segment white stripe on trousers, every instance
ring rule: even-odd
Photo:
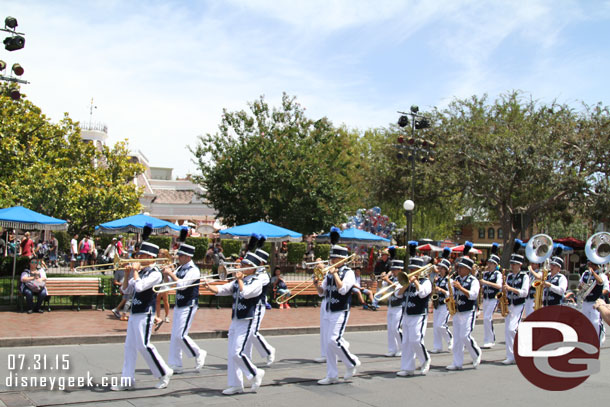
[[[389,353],[395,353],[401,350],[402,336],[402,325],[403,310],[401,306],[395,307],[388,306],[387,313],[387,328],[388,350]]]
[[[258,371],[256,367],[251,361],[246,352],[246,344],[252,335],[254,330],[253,319],[233,319],[230,326],[228,336],[228,354],[227,367],[228,383],[229,387],[243,387],[243,373],[250,381],[256,375]]]
[[[603,321],[598,310],[597,312],[593,307],[595,303],[591,302],[583,301],[582,306],[581,312],[586,316],[593,325],[595,327],[597,335],[600,341],[600,347],[605,341],[605,329],[603,325]]]
[[[515,336],[518,329],[518,326],[521,321],[522,316],[524,308],[524,304],[519,305],[509,305],[509,313],[505,319],[505,332],[506,354],[507,359],[514,360],[514,352],[513,354],[514,340]]]
[[[411,371],[415,370],[415,358],[419,359],[420,363],[423,364],[430,358],[424,344],[424,339],[427,322],[427,314],[417,315],[410,315],[406,314],[403,318],[403,336],[402,345],[401,370]]]
[[[187,335],[194,319],[194,316],[198,308],[196,305],[191,307],[174,307],[172,329],[170,341],[168,362],[171,366],[182,367],[182,352],[189,358],[198,357],[201,351],[197,344]]]
[[[349,311],[339,311],[337,312],[326,312],[324,320],[326,339],[325,337],[327,360],[327,378],[338,378],[337,361],[339,359],[348,367],[354,367],[358,358],[349,351],[349,343],[344,339],[343,335],[349,316]]]
[[[448,325],[449,315],[446,304],[439,304],[437,308],[433,311],[433,349],[439,350],[443,350],[443,340],[448,344],[453,336],[450,330]]]
[[[483,344],[491,343],[495,343],[495,334],[493,326],[493,315],[496,309],[498,300],[494,298],[495,299],[483,299],[483,315],[484,337]]]
[[[271,347],[262,334],[260,334],[259,330],[266,311],[265,304],[258,304],[255,311],[253,333],[247,345],[246,352],[251,360],[252,356],[252,347],[254,346],[261,357],[265,358],[270,355],[271,351]]]
[[[127,333],[124,348],[124,362],[122,372],[122,378],[131,378],[131,384],[135,383],[135,370],[138,351],[142,355],[154,377],[159,378],[168,372],[169,368],[156,349],[154,345],[150,343],[153,321],[153,313],[132,313],[128,319]]]
[[[481,353],[481,351],[471,334],[474,327],[476,310],[471,311],[457,312],[453,317],[454,338],[453,353],[453,365],[457,367],[462,367],[464,358],[464,348],[467,349],[472,359],[475,360]]]

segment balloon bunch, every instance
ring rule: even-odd
[[[381,208],[377,206],[370,209],[358,209],[355,216],[350,216],[347,223],[341,225],[342,229],[355,228],[369,232],[385,238],[391,238],[393,232],[396,227],[395,223],[389,221],[389,216],[381,214]]]

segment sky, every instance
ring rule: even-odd
[[[492,98],[517,89],[544,103],[556,101],[578,108],[582,102],[609,104],[610,90],[607,71],[610,64],[610,0],[569,1],[565,0],[490,1],[470,0],[303,0],[299,1],[251,0],[179,1],[135,0],[0,0],[0,11],[18,19],[18,31],[25,32],[26,48],[15,52],[0,51],[0,58],[9,65],[18,62],[25,68],[23,93],[55,123],[66,114],[80,122],[104,122],[108,127],[108,144],[127,139],[132,149],[141,151],[153,166],[174,168],[174,177],[198,172],[188,147],[197,145],[197,136],[217,132],[223,108],[230,111],[247,109],[247,103],[263,95],[271,105],[279,106],[283,91],[297,98],[312,120],[327,116],[334,124],[362,130],[390,125],[398,120],[398,110],[408,110],[414,103],[423,111],[448,105],[454,99],[486,94]],[[91,98],[95,107],[90,118]]]

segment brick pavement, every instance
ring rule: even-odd
[[[127,323],[116,318],[111,311],[91,310],[55,310],[41,314],[30,314],[6,311],[0,313],[0,347],[63,344],[78,344],[120,342],[124,341]],[[315,333],[319,331],[319,307],[302,307],[297,308],[268,310],[262,323],[262,331],[269,335]],[[230,308],[201,307],[197,312],[190,331],[193,338],[225,337],[230,324]],[[377,312],[364,310],[360,307],[352,307],[347,330],[385,330],[386,320],[386,310],[383,306]],[[164,323],[155,335],[157,340],[168,340],[171,332],[171,323]],[[430,327],[433,319],[430,315],[429,323]]]

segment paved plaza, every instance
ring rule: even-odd
[[[552,405],[557,406],[602,405],[610,399],[610,350],[606,344],[601,351],[601,371],[576,388],[565,392],[549,392],[536,388],[524,379],[516,366],[504,366],[498,363],[506,357],[504,347],[501,343],[491,350],[483,350],[483,363],[474,371],[467,354],[463,372],[448,372],[443,368],[452,362],[450,353],[432,355],[432,367],[428,375],[403,378],[394,375],[399,368],[399,358],[389,358],[382,356],[386,351],[386,331],[370,331],[366,332],[348,332],[346,336],[351,348],[361,359],[362,365],[356,376],[349,382],[328,386],[318,386],[315,381],[325,376],[325,366],[311,360],[319,355],[319,336],[315,334],[286,335],[269,337],[269,341],[277,348],[277,361],[268,369],[257,355],[253,359],[267,371],[262,385],[257,394],[247,392],[237,396],[223,396],[220,391],[226,387],[227,338],[197,339],[198,344],[208,352],[206,366],[199,374],[186,368],[185,373],[174,375],[168,389],[158,390],[153,387],[157,381],[148,370],[142,358],[138,356],[135,391],[114,393],[101,385],[103,379],[120,375],[123,357],[123,345],[118,343],[0,348],[0,368],[3,378],[0,388],[0,406],[53,406],[57,405],[102,406],[193,406],[210,405],[287,406],[389,406],[393,405],[464,406]],[[42,376],[93,376],[93,386],[66,390],[7,388],[8,360],[12,357],[18,359],[21,354],[26,355],[26,361],[34,355],[46,355],[50,365],[54,364],[56,355],[68,355],[70,370],[59,373],[49,370],[37,372]],[[167,357],[169,345],[167,341],[154,341],[162,356]],[[499,341],[503,340],[503,323],[495,323]],[[476,325],[474,337],[480,342],[482,338],[482,326]],[[26,376],[33,374],[24,367],[11,373]],[[427,348],[431,347],[432,331],[429,327],[426,337]],[[186,360],[185,367],[194,366],[194,360]]]

